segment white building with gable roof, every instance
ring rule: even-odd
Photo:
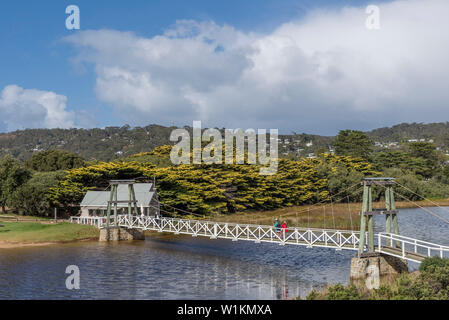
[[[133,185],[138,208],[143,211],[143,215],[160,215],[160,206],[157,192],[153,184],[154,183],[135,183]],[[84,197],[80,205],[81,209],[81,216],[85,217],[96,216],[106,216],[107,212],[107,205],[110,198],[110,191],[88,191]],[[127,185],[118,185],[117,195],[118,201],[125,201],[129,200],[129,193]],[[123,203],[118,203],[118,214],[126,214],[128,210],[128,203]]]

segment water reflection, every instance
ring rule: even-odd
[[[0,299],[233,299],[237,300],[252,299],[287,299],[299,296],[304,296],[314,288],[335,282],[347,283],[349,279],[349,264],[355,252],[268,244],[258,244],[242,241],[213,240],[183,236],[163,235],[159,234],[143,242],[108,244],[94,242],[52,246],[37,248],[21,248],[9,250],[0,250]],[[417,237],[421,239],[449,245],[448,225],[419,210],[400,210],[399,221],[401,234]],[[71,292],[65,288],[65,267],[73,264],[79,266],[81,273],[81,290]],[[377,230],[384,230],[385,217],[376,217],[375,225]],[[449,212],[441,209],[431,209],[443,216],[449,219]]]

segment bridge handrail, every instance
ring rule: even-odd
[[[230,222],[217,222],[213,221],[163,217],[134,215],[130,218],[128,214],[117,215],[117,222],[112,215],[109,223],[123,227],[164,232],[185,233],[194,236],[207,236],[213,239],[222,238],[236,240],[249,240],[258,243],[262,241],[275,243],[305,245],[310,248],[315,246],[320,247],[354,250],[359,250],[360,240],[360,231],[348,230],[326,229],[298,227],[288,227],[288,233],[281,230],[276,230],[274,226],[236,223]],[[449,253],[449,246],[442,245],[391,233],[382,232],[376,234],[374,239],[377,244],[376,251],[417,262],[422,261],[422,256],[429,257],[439,252],[440,258]],[[94,225],[101,229],[106,225],[106,217],[71,217],[69,222],[81,224]]]
[[[221,222],[206,220],[201,220],[187,219],[168,217],[161,217],[160,219],[170,220],[175,221],[179,221],[193,223],[197,223],[197,222],[209,224],[215,224],[233,226],[247,227],[262,228],[267,228],[274,229],[274,226],[264,225],[249,224],[245,224],[229,222]],[[360,231],[355,230],[333,229],[329,229],[311,228],[291,226],[286,229],[292,230],[305,231],[330,232],[343,233],[360,234]],[[99,221],[97,220],[103,221],[107,217],[70,217],[70,222],[85,220],[85,221],[94,220]],[[126,213],[125,215],[118,215],[118,219],[123,217],[127,217]],[[137,218],[140,216],[133,216],[133,218]],[[113,218],[111,215],[111,221]]]
[[[97,220],[106,219],[106,217],[88,217],[78,216],[80,217],[71,216],[70,218],[71,222],[73,220],[86,219],[93,220]],[[113,218],[112,216],[111,218]]]
[[[270,230],[273,234],[277,234],[279,232],[272,226],[264,225],[244,224],[225,222],[219,222],[204,220],[185,219],[170,217],[165,217],[145,216],[146,219],[160,219],[166,221],[172,221],[172,223],[179,223],[192,225],[199,224],[210,226],[217,226],[221,228],[227,227],[228,228],[238,228],[243,230],[246,229],[254,231],[257,230]],[[298,227],[287,227],[288,235],[297,232],[304,232],[326,234],[328,238],[334,235],[338,235],[360,238],[360,232],[352,230],[324,229],[299,227]],[[106,217],[84,217],[71,217],[69,222],[81,224],[94,225],[101,229],[105,227],[106,223]],[[128,221],[129,224],[137,226],[144,221],[139,221],[141,216],[132,215],[130,222],[127,214],[117,215],[118,225],[123,224],[124,221]],[[111,225],[114,221],[114,217],[111,215]],[[282,235],[285,239],[286,234]]]
[[[82,224],[98,226],[96,227],[100,228],[106,224],[106,217],[85,217],[81,216],[77,217],[72,216],[69,221],[72,223]],[[114,221],[114,219],[115,218],[111,217],[111,221]]]
[[[206,220],[197,220],[177,218],[167,217],[161,217],[161,219],[169,219],[173,221],[179,221],[195,223],[198,222],[210,224],[216,224],[232,226],[248,227],[263,228],[269,228],[274,229],[274,226],[265,225],[249,224],[244,224],[228,222],[221,222]],[[351,233],[356,234],[360,234],[360,231],[354,230],[332,229],[309,228],[303,227],[297,227],[291,226],[286,228],[291,230],[308,231],[308,230],[315,231],[324,232],[322,231],[330,232]],[[127,216],[125,215],[119,215],[122,216]]]
[[[378,233],[378,236],[380,240],[381,238],[395,241],[398,241],[414,245],[417,245],[421,247],[425,247],[427,248],[432,246],[432,247],[440,249],[449,250],[449,246],[443,245],[438,244],[413,238],[401,235],[397,235],[392,233],[380,232],[382,233]]]
[[[298,244],[314,246],[323,246],[322,241],[326,247],[332,247],[340,250],[344,247],[351,250],[358,250],[358,246],[359,232],[350,230],[323,229],[289,228],[287,233],[280,230],[275,230],[274,226],[243,224],[202,220],[196,220],[175,218],[148,216],[131,216],[131,220],[127,214],[118,216],[118,222],[119,226],[139,228],[145,230],[149,230],[148,226],[153,224],[152,229],[156,226],[158,231],[161,232],[168,227],[168,232],[180,232],[176,230],[179,226],[183,228],[188,225],[193,236],[211,236],[212,238],[223,237],[228,239],[254,240],[257,242],[264,241],[268,238],[272,241],[283,244],[293,240],[294,244]],[[306,241],[301,244],[300,241]],[[255,234],[256,230],[259,233]],[[244,238],[240,237],[246,235]]]

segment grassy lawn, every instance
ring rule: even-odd
[[[29,222],[2,222],[0,224],[5,227],[0,227],[0,241],[15,243],[32,243],[55,242],[61,242],[79,240],[94,238],[98,237],[99,233],[98,229],[92,226],[87,226],[67,223],[49,224],[45,224]]]

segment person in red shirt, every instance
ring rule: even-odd
[[[283,235],[285,236],[283,237],[287,236],[288,231],[287,226],[286,220],[285,222],[284,220],[281,226]]]

